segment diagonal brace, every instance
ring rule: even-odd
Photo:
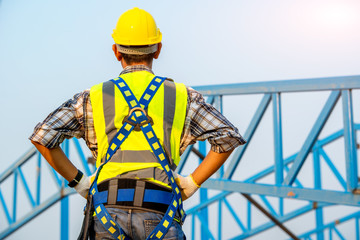
[[[260,103],[258,108],[255,113],[251,121],[249,126],[244,135],[245,140],[246,139],[247,143],[244,145],[238,147],[238,149],[234,155],[225,173],[223,178],[226,179],[231,179],[238,165],[248,146],[261,120],[264,115],[267,108],[271,100],[271,95],[269,94],[265,94]]]
[[[329,117],[335,106],[340,96],[340,91],[332,91],[325,105],[317,119],[306,140],[296,158],[283,183],[283,185],[292,185],[296,178],[308,155],[315,143],[320,133]]]

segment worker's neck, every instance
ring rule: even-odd
[[[129,66],[144,65],[151,69],[152,69],[152,62],[149,63],[145,62],[140,62],[136,63],[128,64],[122,59],[121,63],[123,68],[125,68]]]

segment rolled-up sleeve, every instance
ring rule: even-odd
[[[54,111],[48,115],[46,119],[42,122],[37,124],[32,135],[29,138],[29,139],[42,145],[48,148],[54,148],[59,146],[66,138],[70,138],[74,137],[79,138],[84,138],[84,133],[82,105],[84,94],[80,93],[64,103]]]
[[[226,152],[232,150],[238,146],[247,143],[240,134],[237,128],[216,109],[211,105],[205,102],[203,96],[198,92],[191,88],[188,88],[188,106],[183,135],[181,142],[181,147],[180,152],[183,153],[187,146],[193,144],[197,141],[201,141],[208,140],[213,151],[219,153]]]

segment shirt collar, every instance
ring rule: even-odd
[[[120,75],[134,72],[139,71],[147,71],[153,74],[154,74],[152,70],[148,66],[144,65],[133,65],[125,67],[121,73],[120,74]]]

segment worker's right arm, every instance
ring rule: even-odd
[[[41,154],[52,167],[62,176],[67,180],[69,181],[69,182],[73,180],[77,174],[78,170],[71,162],[67,157],[60,147],[52,148],[48,148],[36,142],[32,141],[31,141]]]
[[[38,150],[49,164],[62,176],[69,182],[75,179],[78,172],[78,170],[67,157],[60,147],[52,148],[48,148],[36,142],[31,141]],[[79,182],[75,185],[74,189],[82,196],[86,199],[91,183],[91,177],[82,176]]]
[[[94,154],[97,145],[94,136],[88,133],[93,129],[89,129],[88,125],[92,126],[92,122],[89,121],[87,115],[87,110],[90,106],[89,97],[89,92],[87,89],[86,91],[76,94],[73,98],[68,100],[47,116],[45,120],[36,126],[33,133],[30,137],[31,141],[52,167],[61,175],[70,182],[77,176],[78,170],[67,157],[59,146],[65,139],[74,137],[79,138],[84,138],[87,144]],[[86,196],[90,185],[89,182],[90,182],[88,177],[83,176],[77,184],[78,180],[74,181],[76,191],[85,198]]]

